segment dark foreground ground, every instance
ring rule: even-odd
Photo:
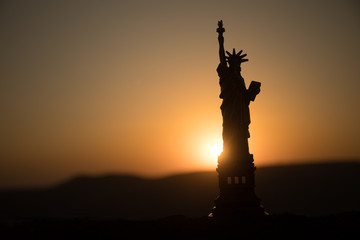
[[[216,172],[202,172],[176,175],[157,179],[146,179],[132,176],[114,175],[95,177],[78,177],[52,187],[41,189],[16,189],[0,190],[0,239],[155,239],[334,239],[359,239],[360,231],[360,162],[349,162],[348,163],[316,164],[260,168],[256,170],[256,192],[269,215],[262,218],[252,219],[247,218],[223,221],[205,217],[211,210],[218,193],[218,178]]]
[[[1,239],[144,239],[236,239],[312,239],[358,239],[360,232],[360,212],[348,212],[339,214],[320,217],[309,217],[287,214],[265,216],[257,219],[251,218],[222,221],[211,218],[204,217],[200,218],[190,218],[182,216],[175,216],[153,220],[141,221],[119,220],[94,220],[81,218],[69,219],[44,219],[18,220],[15,222],[2,222],[0,225],[0,233]]]

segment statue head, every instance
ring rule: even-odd
[[[241,68],[240,66],[242,62],[245,62],[249,60],[243,58],[247,56],[247,54],[245,54],[241,55],[241,54],[243,51],[242,50],[237,53],[236,52],[234,47],[232,55],[230,52],[226,51],[226,52],[228,56],[226,56],[227,61],[229,64],[229,68],[233,70],[235,73],[240,74]]]

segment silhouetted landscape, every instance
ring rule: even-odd
[[[358,238],[360,222],[360,111],[353,105],[360,102],[359,60],[360,54],[359,2],[352,0],[307,1],[146,1],[100,1],[96,0],[76,1],[16,1],[0,0],[0,62],[1,133],[0,141],[0,239],[225,239],[339,239]]]
[[[131,176],[115,175],[96,177],[78,177],[48,189],[16,190],[3,190],[0,195],[1,230],[8,234],[26,234],[33,233],[37,236],[47,236],[55,231],[63,231],[63,235],[84,232],[88,234],[106,232],[107,236],[118,236],[120,229],[128,233],[139,230],[135,235],[145,234],[141,229],[157,236],[176,231],[183,232],[178,236],[188,236],[196,233],[203,234],[212,228],[215,235],[224,228],[230,228],[231,224],[221,225],[206,217],[213,205],[213,201],[218,193],[217,173],[213,172],[196,172],[155,179],[148,179]],[[258,229],[264,224],[263,228],[275,234],[278,231],[283,233],[300,228],[306,231],[313,231],[327,235],[321,229],[331,228],[335,233],[355,233],[360,222],[360,189],[358,185],[360,181],[360,163],[336,163],[265,167],[257,169],[256,174],[257,185],[256,190],[265,208],[271,214],[250,228],[254,231],[260,231],[258,235],[266,234]],[[245,229],[249,230],[250,223]],[[237,230],[239,225],[234,225]]]

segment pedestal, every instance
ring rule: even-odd
[[[212,216],[218,218],[229,218],[245,216],[260,216],[265,215],[264,209],[261,205],[261,200],[255,195],[255,171],[256,169],[253,162],[253,154],[248,154],[247,156],[236,159],[237,158],[225,158],[219,157],[217,170],[219,178],[219,183],[220,193],[218,197],[215,201],[215,206],[209,216]]]

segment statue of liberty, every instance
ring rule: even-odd
[[[248,145],[248,139],[250,136],[248,129],[250,122],[249,105],[250,101],[254,101],[255,97],[260,91],[260,83],[253,81],[250,85],[249,89],[247,89],[243,78],[241,75],[241,63],[248,61],[246,58],[247,54],[242,54],[242,50],[237,53],[234,48],[232,54],[226,50],[227,56],[225,56],[223,31],[224,33],[225,30],[222,25],[222,21],[219,21],[217,30],[218,34],[220,63],[217,69],[218,74],[220,78],[220,82],[221,92],[220,97],[223,101],[221,107],[223,119],[223,157],[227,158],[229,156],[245,156],[249,154]]]
[[[254,101],[255,97],[260,91],[260,83],[253,80],[247,90],[243,77],[241,75],[241,64],[247,61],[246,54],[242,54],[243,51],[236,52],[234,48],[232,53],[226,51],[228,56],[225,56],[223,31],[225,31],[222,24],[219,20],[217,29],[218,35],[220,63],[217,69],[220,80],[221,93],[220,97],[222,100],[221,109],[223,120],[223,152],[218,158],[218,165],[217,170],[219,178],[219,183],[220,193],[218,197],[215,201],[215,205],[210,215],[211,216],[220,218],[224,217],[228,218],[255,215],[264,215],[264,210],[261,205],[261,200],[255,195],[255,169],[253,155],[249,153],[248,138],[250,137],[249,130],[250,119],[249,108],[250,101]]]

